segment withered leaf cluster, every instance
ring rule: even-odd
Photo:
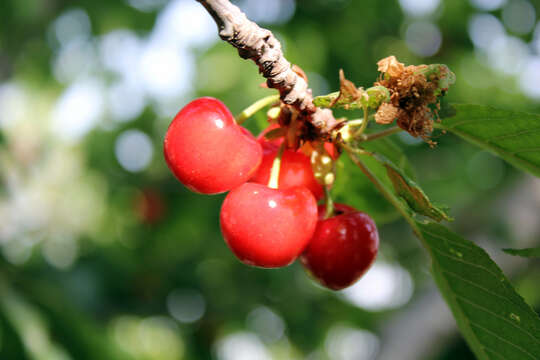
[[[406,66],[398,61],[394,55],[381,60],[377,64],[381,75],[375,85],[383,86],[390,91],[390,102],[380,106],[375,117],[377,123],[388,124],[397,119],[397,125],[415,137],[420,137],[431,145],[435,144],[430,138],[433,128],[434,119],[438,119],[437,112],[440,108],[439,97],[446,92],[449,84],[453,83],[454,76],[446,66],[437,64],[433,65]]]

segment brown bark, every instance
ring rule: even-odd
[[[282,101],[286,104],[291,105],[299,111],[300,119],[310,122],[322,136],[327,135],[332,128],[336,125],[336,121],[331,111],[327,109],[321,109],[314,106],[312,93],[306,81],[293,70],[291,65],[284,57],[280,43],[270,31],[260,27],[255,23],[249,20],[241,10],[227,0],[197,0],[203,5],[214,19],[217,25],[221,39],[237,48],[240,56],[245,59],[251,59],[258,65],[260,73],[266,78],[268,87],[278,89]]]

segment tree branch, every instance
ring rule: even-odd
[[[283,102],[296,108],[300,113],[300,118],[310,122],[322,134],[327,134],[337,123],[330,109],[321,109],[314,106],[312,93],[304,79],[292,70],[291,64],[284,57],[280,43],[270,31],[262,28],[248,19],[242,11],[228,0],[197,0],[202,4],[214,19],[217,25],[221,39],[229,43],[238,49],[240,57],[253,60],[258,66],[260,72],[267,80],[268,87],[277,89]]]

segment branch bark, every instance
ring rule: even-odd
[[[237,48],[240,56],[245,59],[251,59],[258,65],[260,73],[266,78],[268,87],[277,89],[283,102],[296,108],[300,113],[300,118],[311,123],[321,135],[326,135],[337,123],[330,109],[318,109],[313,103],[312,93],[304,79],[292,70],[291,64],[285,59],[280,44],[271,31],[260,27],[255,23],[249,20],[243,12],[228,0],[197,0],[204,6],[216,22],[221,39]]]

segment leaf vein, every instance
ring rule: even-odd
[[[490,310],[484,306],[476,303],[460,295],[456,295],[456,297],[463,301],[464,301],[475,307],[479,308],[479,309],[505,321],[506,322],[510,324],[514,327],[521,330],[521,331],[526,334],[530,336],[535,342],[540,344],[540,340],[532,334],[526,329],[516,324],[515,322],[511,321],[505,317],[498,314]]]
[[[512,154],[515,154],[529,152],[533,152],[540,151],[540,147],[533,147],[531,148],[524,148],[512,151]]]
[[[540,132],[540,128],[532,128],[534,129],[530,129],[522,130],[512,133],[496,136],[489,139],[488,142],[493,142],[499,140],[506,140],[515,137],[532,133]]]
[[[439,235],[435,233],[430,232],[426,230],[423,230],[423,232],[433,237],[456,245],[470,250],[474,250],[474,247],[467,244],[466,244],[452,240],[449,239]]]
[[[513,305],[517,305],[510,299],[500,294],[498,294],[474,282],[464,278],[458,274],[447,270],[442,270],[443,272],[456,278],[457,278],[462,281],[470,284],[492,295],[507,301],[513,304]],[[458,296],[457,293],[456,296]]]
[[[454,260],[483,270],[490,274],[498,280],[500,279],[500,276],[484,266],[473,263],[451,255],[439,249],[435,248],[432,248],[440,254],[444,256]]]
[[[514,347],[519,350],[523,353],[527,355],[534,360],[538,360],[538,358],[521,347],[499,336],[495,333],[472,321],[469,321],[471,325],[480,329],[486,332],[492,336]]]

